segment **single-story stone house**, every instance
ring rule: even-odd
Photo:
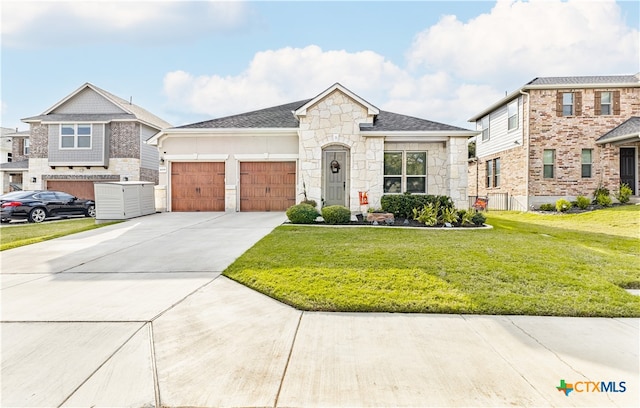
[[[381,110],[337,82],[314,98],[250,112],[167,129],[150,138],[146,143],[157,146],[160,156],[160,169],[156,200],[159,209],[170,211],[283,211],[306,197],[314,200],[320,205],[344,205],[354,212],[379,207],[383,194],[426,194],[450,196],[458,207],[467,207],[467,140],[478,132],[414,117]],[[368,199],[368,206],[361,204],[365,192]]]

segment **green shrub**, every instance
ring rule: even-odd
[[[611,206],[612,200],[610,196],[610,191],[606,188],[602,186],[599,186],[594,192],[593,194],[595,203],[603,207],[607,207]]]
[[[440,223],[445,224],[449,223],[450,224],[454,224],[458,222],[458,214],[456,209],[452,207],[450,208],[445,208],[441,213],[440,219]]]
[[[473,224],[477,226],[482,226],[486,220],[486,216],[482,213],[481,212],[477,212],[473,215],[472,220]]]
[[[451,198],[447,196],[421,195],[413,195],[409,193],[402,194],[384,195],[381,200],[382,211],[393,213],[396,218],[411,218],[414,209],[422,209],[426,204],[431,204],[435,207],[437,203],[438,215],[442,217],[442,213],[445,209],[454,208],[454,204]]]
[[[437,216],[438,211],[436,207],[432,202],[427,204],[426,203],[420,211],[416,208],[412,209],[413,215],[413,219],[419,222],[423,223],[428,226],[433,226],[437,224],[438,220],[438,214]]]
[[[300,204],[306,204],[310,205],[315,208],[317,207],[317,202],[315,200],[305,199],[301,201]]]
[[[473,223],[472,219],[475,214],[477,211],[472,209],[467,211],[468,210],[461,209],[463,210],[458,210],[458,217],[459,223],[461,226],[468,225],[472,225]]]
[[[576,203],[577,207],[583,210],[587,209],[590,204],[591,204],[591,200],[589,200],[589,198],[582,196],[578,196],[576,199]]]
[[[568,200],[564,199],[559,199],[555,204],[555,209],[559,212],[565,212],[569,210],[572,206],[572,205]]]
[[[555,208],[553,204],[552,204],[544,203],[546,204],[541,204],[539,208],[542,211],[555,211]]]
[[[333,205],[322,208],[322,216],[324,220],[327,224],[346,224],[350,222],[351,217],[351,213],[349,209],[343,206],[337,205]]]
[[[315,208],[308,204],[297,204],[287,209],[286,214],[290,222],[294,224],[309,224],[314,223],[319,214]]]
[[[615,196],[618,201],[623,204],[628,203],[632,194],[632,191],[628,184],[622,183],[624,184],[621,184],[618,191],[617,191]]]

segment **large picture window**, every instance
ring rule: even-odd
[[[384,152],[384,193],[401,193],[405,192],[422,194],[426,193],[427,189],[426,177],[427,173],[427,152],[410,152],[399,151],[397,152]]]
[[[92,127],[88,124],[61,124],[60,143],[60,149],[91,149]]]

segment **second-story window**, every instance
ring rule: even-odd
[[[482,141],[488,141],[490,138],[490,125],[489,116],[484,117],[481,121]]]
[[[518,100],[514,101],[508,105],[508,130],[513,130],[518,128]]]
[[[559,91],[557,94],[556,107],[556,112],[557,116],[582,116],[582,97],[581,92],[563,92]]]
[[[91,135],[92,137],[91,125],[87,124],[62,124],[61,127],[60,144],[60,148],[65,149],[91,149]]]
[[[30,140],[28,139],[24,139],[23,150],[23,155],[25,155],[25,156],[29,155],[30,145]]]
[[[594,96],[594,112],[596,116],[605,115],[620,115],[620,91],[595,91]]]
[[[612,113],[612,93],[610,92],[602,92],[600,95],[600,114],[603,115],[611,115]]]

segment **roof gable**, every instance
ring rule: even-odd
[[[306,115],[308,109],[312,106],[316,104],[335,91],[339,91],[346,95],[353,100],[361,105],[366,108],[369,115],[376,115],[379,113],[379,109],[338,83],[336,83],[328,88],[317,96],[311,99],[306,103],[297,109],[294,113],[297,116],[302,116]]]
[[[640,117],[635,116],[630,118],[618,126],[603,135],[596,140],[597,144],[609,143],[625,141],[637,141],[640,137]]]

